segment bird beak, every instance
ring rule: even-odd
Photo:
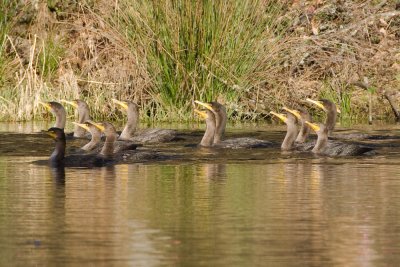
[[[102,132],[106,131],[105,130],[105,128],[102,123],[100,123],[90,122],[90,124],[94,125],[96,127]]]
[[[339,108],[337,106],[337,113],[339,113],[340,115],[341,112]]]
[[[44,102],[40,102],[39,100],[39,104],[43,105],[50,113],[52,110],[52,108],[50,104]]]
[[[78,123],[76,122],[72,122],[73,124],[79,126],[84,129],[88,131],[90,131],[90,128],[85,124]]]
[[[121,106],[125,109],[128,110],[128,104],[127,106],[126,102],[120,101],[116,99],[112,99],[113,102]]]
[[[306,101],[315,105],[320,108],[326,112],[327,112],[326,108],[324,107],[321,101],[311,100],[313,99],[307,98]]]
[[[214,111],[214,110],[210,104],[198,101],[199,100],[195,100],[194,102],[212,111]]]
[[[76,108],[78,108],[78,106],[76,102],[74,101],[68,101],[63,99],[63,100],[60,101],[71,105]]]
[[[286,123],[287,119],[287,117],[285,115],[277,113],[273,111],[272,111],[269,113],[277,117],[282,120],[282,121]]]
[[[199,109],[195,109],[194,112],[198,114],[202,119],[206,119],[208,116],[206,112],[198,110]]]
[[[297,119],[301,119],[301,116],[299,111],[292,109],[286,108],[288,107],[283,107],[282,109],[294,115]]]
[[[320,127],[317,125],[308,121],[306,121],[304,122],[308,125],[316,132],[320,130]]]
[[[57,135],[52,131],[46,130],[41,131],[44,133],[45,133],[54,139],[56,139]]]

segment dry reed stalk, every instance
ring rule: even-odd
[[[400,61],[395,55],[399,54],[399,41],[395,37],[400,31],[399,11],[393,12],[389,4],[376,6],[372,3],[348,1],[306,1],[303,6],[297,1],[275,1],[269,0],[221,2],[154,1],[122,0],[109,2],[101,0],[94,5],[78,4],[76,9],[58,21],[53,20],[53,15],[42,5],[34,29],[48,28],[49,32],[40,33],[36,43],[32,39],[28,56],[19,53],[17,48],[13,48],[14,62],[20,62],[18,75],[14,77],[15,87],[8,93],[1,92],[0,99],[3,118],[28,119],[38,114],[34,103],[32,108],[26,101],[30,97],[56,100],[60,98],[82,98],[88,102],[95,117],[120,118],[120,112],[108,103],[110,98],[129,99],[140,103],[142,110],[142,119],[167,120],[183,120],[191,117],[191,102],[195,99],[209,100],[221,98],[227,106],[231,117],[238,119],[256,119],[262,117],[272,108],[276,109],[283,105],[297,106],[306,97],[330,97],[352,114],[363,114],[366,101],[366,93],[351,86],[352,82],[366,75],[375,87],[399,88],[395,78],[398,74]],[[61,42],[66,51],[59,63],[57,72],[46,78],[44,66],[39,57],[40,53],[47,55],[51,52],[44,41],[52,36],[59,43],[58,36],[69,36]],[[375,114],[385,114],[391,112],[377,95],[372,93],[371,99]]]

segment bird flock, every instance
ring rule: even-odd
[[[138,129],[139,117],[139,106],[131,101],[124,101],[113,99],[112,101],[127,114],[127,122],[119,134],[110,122],[95,122],[91,119],[89,107],[85,101],[80,100],[53,102],[39,102],[56,117],[54,126],[44,132],[55,140],[55,148],[50,157],[50,164],[57,166],[103,166],[109,164],[114,164],[129,158],[140,160],[148,160],[162,157],[157,153],[150,151],[137,151],[137,147],[149,144],[155,144],[175,141],[179,140],[177,131],[169,129]],[[287,131],[281,146],[281,150],[310,151],[315,154],[333,156],[350,156],[367,154],[374,150],[371,147],[339,141],[329,140],[335,126],[337,114],[341,112],[331,100],[323,99],[316,101],[308,98],[306,101],[315,105],[327,113],[325,123],[316,124],[312,122],[312,118],[305,108],[295,109],[283,107],[281,114],[271,110],[270,114],[283,121],[287,126]],[[216,101],[206,103],[196,100],[194,112],[205,121],[206,127],[204,134],[198,146],[202,147],[231,149],[277,147],[276,143],[270,141],[247,137],[224,139],[226,124],[228,119],[225,106]],[[73,106],[77,110],[78,118],[74,125],[74,132],[66,135],[64,131],[66,123],[66,110],[60,102]],[[66,139],[91,140],[75,150],[69,150],[70,155],[66,155]],[[317,134],[317,141],[307,141],[311,130]]]

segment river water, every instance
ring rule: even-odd
[[[339,158],[318,157],[304,153],[281,153],[279,149],[261,149],[226,151],[211,150],[201,151],[197,148],[184,148],[180,143],[170,144],[168,152],[178,151],[186,156],[171,160],[118,165],[92,169],[74,168],[56,169],[34,164],[35,160],[47,158],[52,149],[52,142],[40,134],[31,134],[47,128],[47,124],[3,124],[0,128],[0,266],[393,266],[397,266],[400,261],[400,142],[397,138],[389,141],[374,140],[388,146],[372,156]],[[251,135],[279,142],[283,137],[285,128],[281,126],[259,125],[229,128],[232,136]],[[189,126],[194,141],[200,141],[202,125]],[[399,134],[395,127],[388,126],[377,129],[393,135]]]

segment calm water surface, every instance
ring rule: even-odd
[[[0,125],[0,266],[389,266],[396,266],[400,261],[400,149],[397,139],[389,142],[393,147],[382,151],[375,156],[346,158],[326,158],[303,154],[282,154],[278,149],[265,149],[228,152],[206,151],[199,155],[194,147],[183,150],[179,144],[174,144],[170,151],[191,152],[184,159],[88,169],[65,168],[59,170],[33,164],[35,160],[47,158],[53,143],[40,135],[27,135],[47,127],[42,125]],[[281,141],[284,127],[250,126],[243,130],[232,128],[232,132],[244,134],[251,130],[266,139]],[[398,134],[393,128],[389,133]]]

